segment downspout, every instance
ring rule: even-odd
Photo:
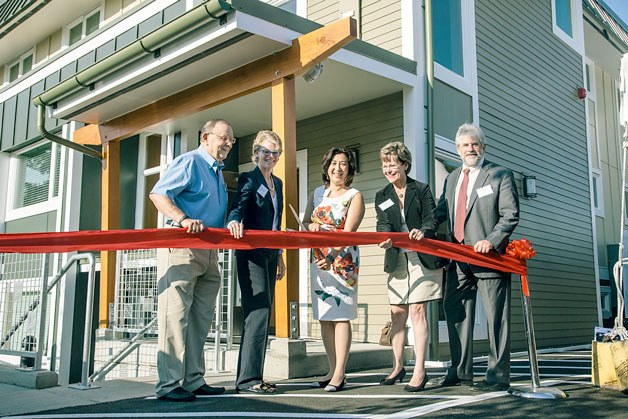
[[[427,176],[428,184],[433,192],[435,190],[435,145],[433,123],[433,94],[434,72],[432,20],[432,0],[424,0],[424,27],[425,49],[426,94],[426,139],[427,147]],[[428,353],[427,359],[431,361],[438,361],[440,357],[439,318],[438,304],[432,302],[429,306],[428,316],[429,328]]]
[[[426,127],[428,182],[433,192],[435,189],[435,146],[434,123],[433,111],[434,91],[434,66],[433,43],[432,20],[432,0],[424,0],[425,9],[424,16],[425,21],[424,25],[425,29],[425,47],[426,93]]]
[[[38,128],[43,137],[51,141],[75,150],[98,160],[102,162],[102,155],[97,151],[81,144],[75,143],[73,142],[58,136],[46,130],[45,125],[45,106],[41,104],[37,106],[38,110]]]

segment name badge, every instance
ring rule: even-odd
[[[268,188],[266,186],[262,185],[260,185],[260,186],[257,191],[257,192],[261,197],[265,197],[268,192]]]
[[[393,206],[394,204],[394,203],[391,199],[387,199],[387,200],[380,204],[379,203],[379,208],[383,211]]]
[[[485,186],[476,190],[479,198],[480,198],[484,197],[493,193],[493,191],[491,185],[487,185]]]

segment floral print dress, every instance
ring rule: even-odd
[[[357,295],[359,264],[359,246],[351,246],[343,249],[333,262],[331,269],[326,271],[317,267],[315,255],[316,251],[312,251],[312,262],[310,266],[310,281],[314,319],[327,321],[354,320],[357,316]],[[339,197],[329,198],[329,190],[322,186],[314,191],[314,209],[311,217],[312,221],[321,225],[321,230],[333,231],[344,229],[349,206],[352,199],[359,191],[352,188]],[[322,255],[327,255],[332,248],[321,248]]]

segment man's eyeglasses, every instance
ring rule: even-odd
[[[211,132],[209,133],[219,138],[224,142],[230,142],[232,145],[236,143],[236,138],[227,136],[219,135],[215,133]]]
[[[274,158],[278,158],[281,154],[281,152],[279,151],[273,151],[266,149],[268,148],[260,147],[258,151],[259,151],[266,157],[271,156],[271,154]]]

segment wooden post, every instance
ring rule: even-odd
[[[101,218],[101,230],[113,230],[119,228],[120,216],[120,142],[106,142],[103,146],[102,189]],[[114,302],[116,263],[116,251],[101,251],[101,263],[99,309],[99,328],[105,328],[109,327],[109,304]]]
[[[283,153],[274,170],[275,175],[283,179],[284,189],[284,208],[282,218],[282,229],[289,228],[298,229],[298,225],[288,206],[289,203],[296,209],[298,205],[296,153],[296,128],[295,81],[293,77],[275,80],[272,84],[272,129],[279,135],[283,142]],[[284,261],[286,265],[286,277],[276,283],[275,294],[275,333],[277,337],[286,338],[291,336],[290,329],[290,302],[298,302],[299,290],[299,263],[298,250],[288,250],[283,253]],[[298,319],[294,324],[298,326]]]

